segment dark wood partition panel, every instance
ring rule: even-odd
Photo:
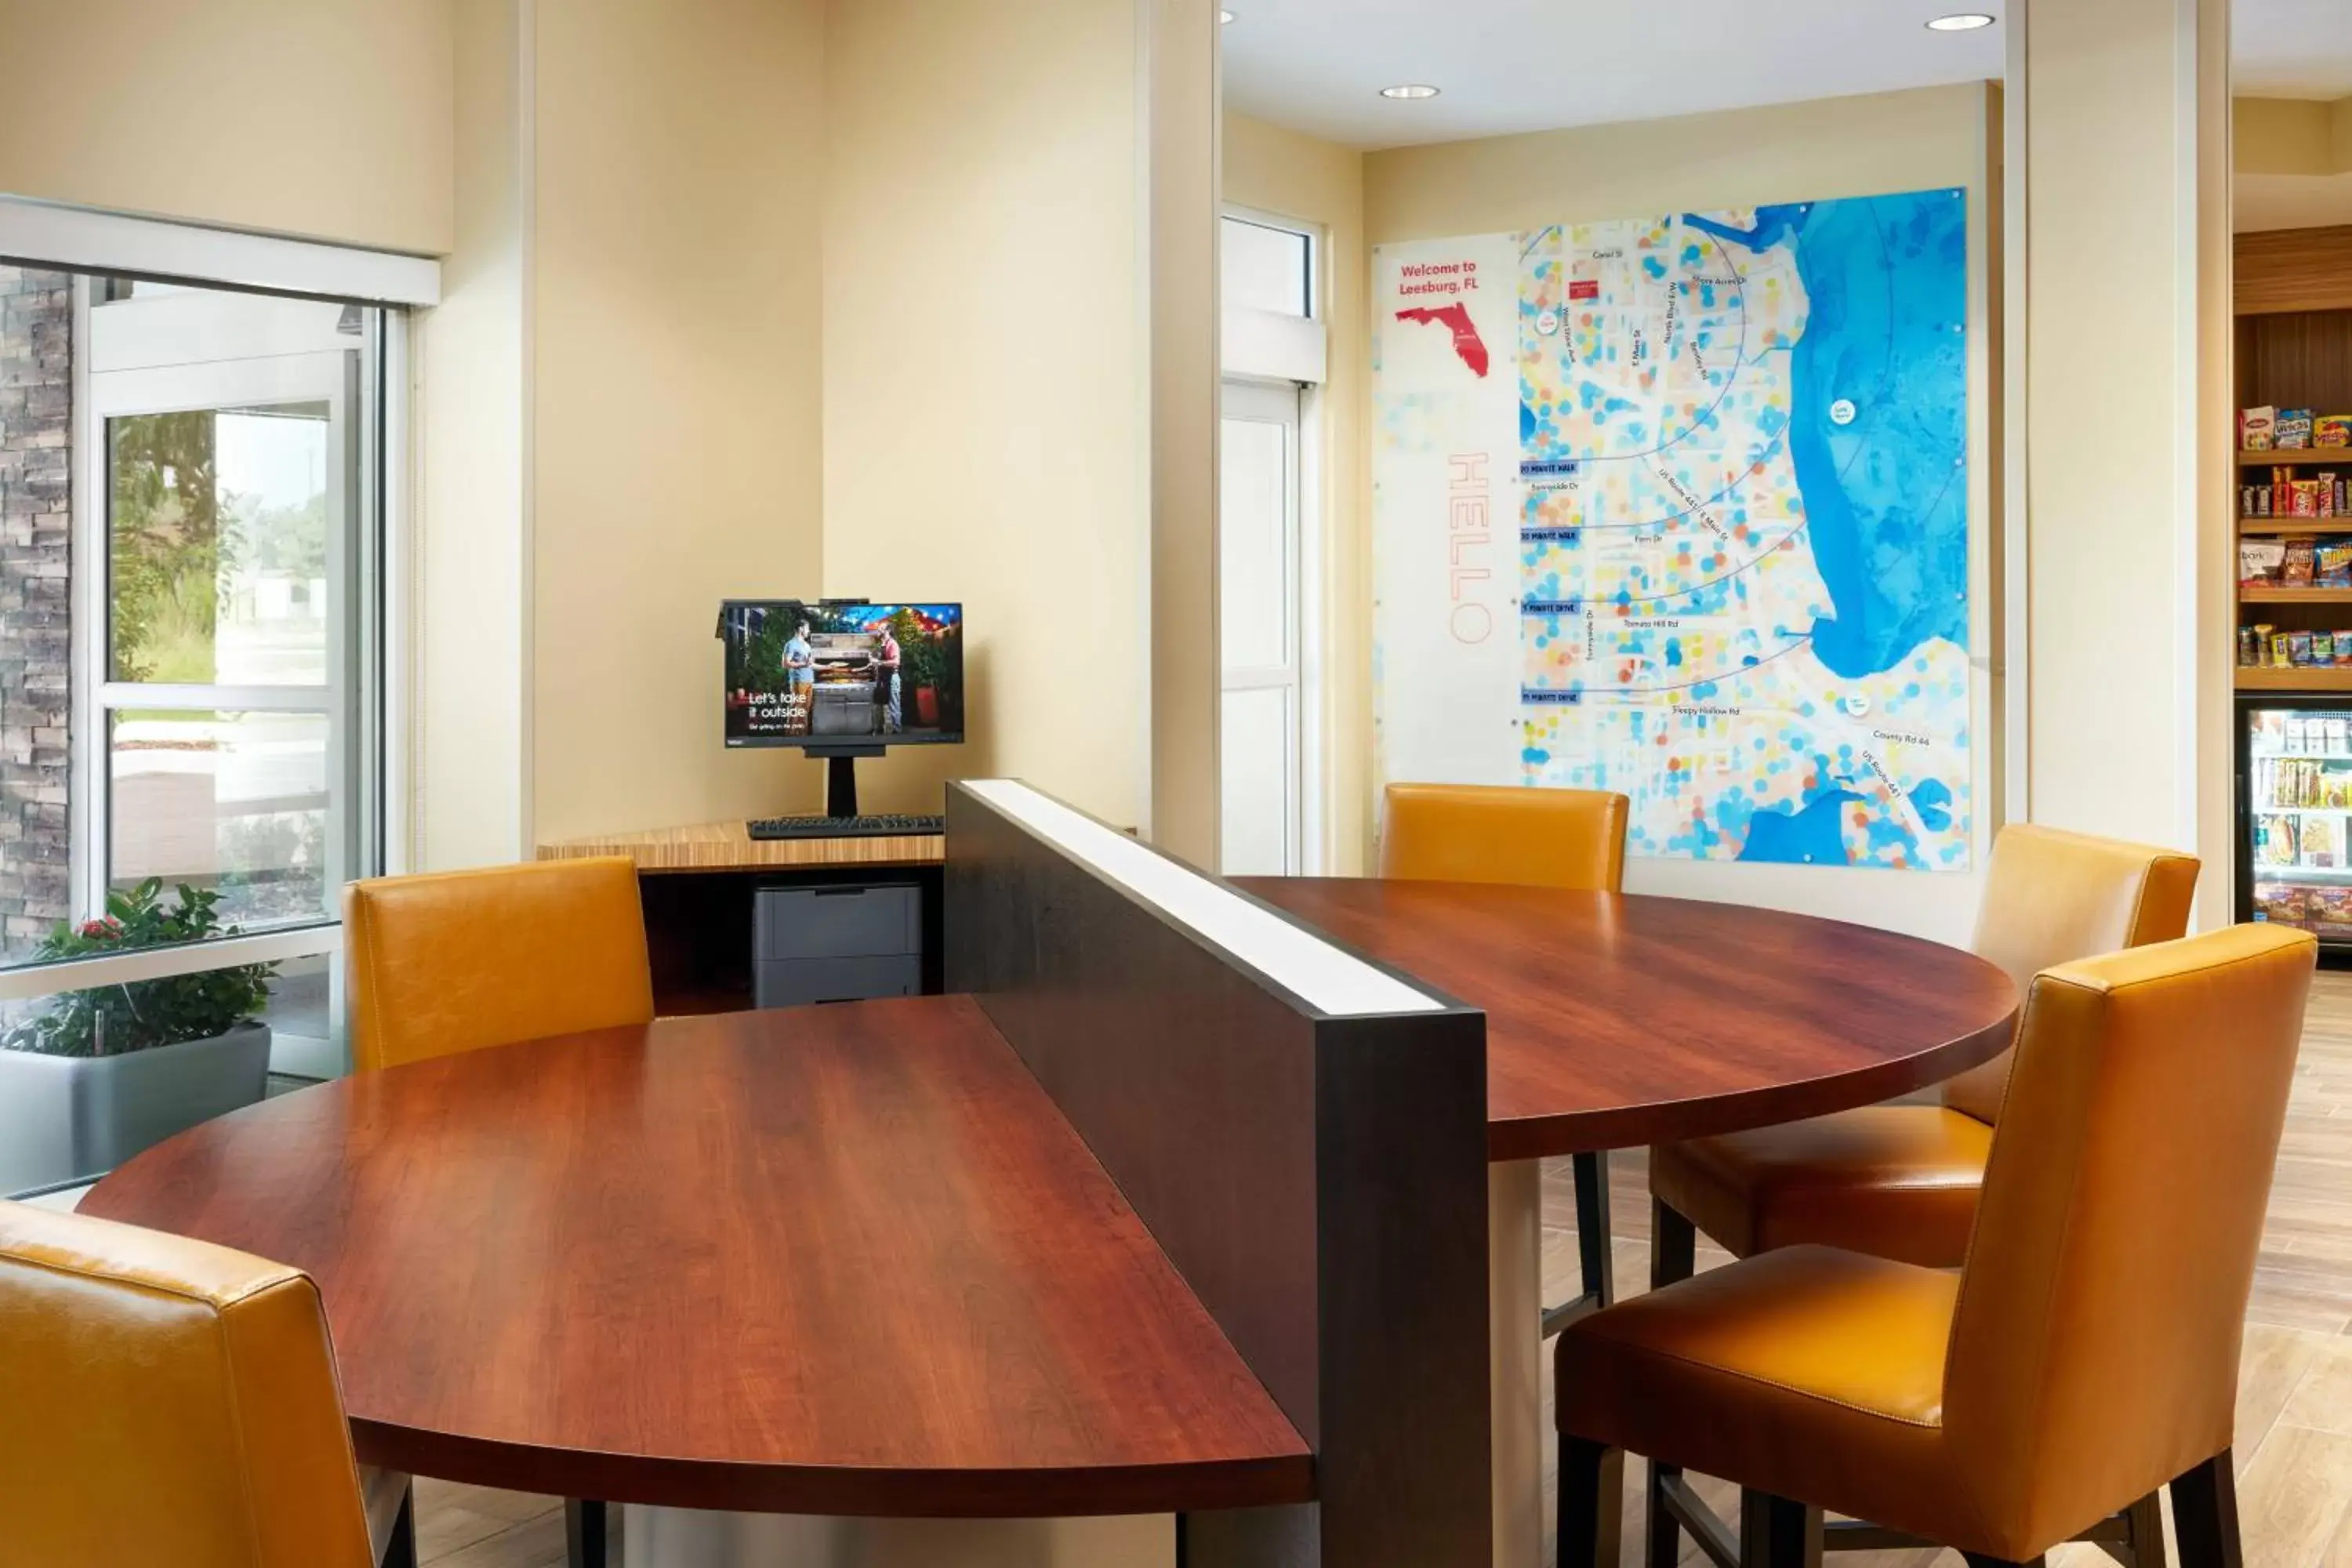
[[[944,938],[948,990],[972,993],[1084,1138],[1199,1298],[1316,1452],[1318,1504],[1307,1519],[1205,1518],[1185,1521],[1186,1568],[1307,1561],[1351,1568],[1484,1568],[1491,1562],[1484,1016],[1469,1008],[1331,1017],[964,787],[949,789]]]

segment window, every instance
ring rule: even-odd
[[[1315,315],[1311,238],[1306,234],[1248,218],[1227,215],[1221,223],[1221,286],[1224,306],[1303,318]]]
[[[88,1179],[148,1142],[261,1093],[266,1083],[340,1072],[343,1053],[332,1032],[341,884],[383,869],[383,625],[388,430],[395,427],[403,312],[382,306],[0,264],[0,1195]],[[211,1027],[257,1013],[270,1032]]]

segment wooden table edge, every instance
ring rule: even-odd
[[[1185,1512],[1290,1505],[1312,1501],[1316,1494],[1314,1459],[1301,1440],[1296,1451],[1170,1463],[1060,1468],[919,1469],[886,1466],[761,1463],[558,1448],[387,1424],[354,1416],[350,1420],[360,1461],[390,1470],[510,1490],[653,1506],[742,1512],[906,1518],[1045,1518]]]
[[[1997,1022],[1911,1056],[1842,1072],[1780,1083],[1734,1094],[1488,1121],[1488,1161],[1496,1163],[1680,1142],[1777,1125],[1837,1112],[1818,1104],[1823,1085],[1853,1091],[1844,1109],[1866,1107],[1941,1083],[2000,1054],[2012,1041],[2018,1011],[2015,1005]],[[1672,1138],[1659,1139],[1648,1126],[1664,1115],[1671,1115],[1678,1122]]]

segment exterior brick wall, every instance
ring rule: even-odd
[[[68,274],[0,266],[0,957],[19,957],[70,910],[68,791],[72,303]]]

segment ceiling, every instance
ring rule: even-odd
[[[1225,101],[1236,110],[1337,142],[1373,148],[1681,114],[1999,77],[2004,68],[2001,26],[1950,35],[1928,31],[1927,19],[1961,9],[2001,15],[2004,0],[1223,0],[1237,18],[1223,29]],[[2352,0],[2235,0],[2239,7],[2352,11]],[[1378,89],[1409,81],[1439,86],[1442,96],[1418,102],[1383,100]]]
[[[2231,26],[2236,91],[2264,96],[2328,99],[2352,95],[2352,0],[2233,0]]]
[[[2000,77],[2004,69],[2003,27],[1942,35],[1925,28],[1926,19],[1958,9],[2002,15],[2003,0],[1227,0],[1237,19],[1223,30],[1226,101],[1240,110],[1345,143],[1371,148],[1623,121]],[[2329,98],[2352,95],[2352,0],[2231,0],[2236,91],[2269,96]],[[1415,102],[1382,100],[1378,89],[1408,81],[1438,85],[1441,97]]]

